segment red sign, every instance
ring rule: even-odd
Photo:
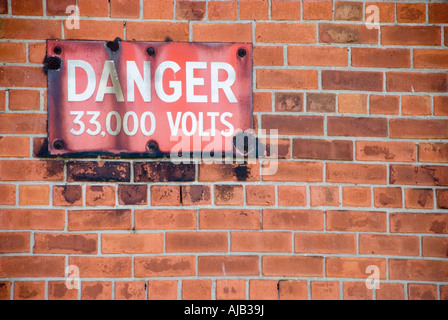
[[[233,150],[232,140],[237,133],[252,128],[252,45],[240,43],[226,44],[218,43],[130,42],[117,40],[108,42],[100,41],[58,41],[48,40],[46,64],[48,75],[49,148],[51,154],[57,155],[72,154],[132,154],[145,155],[168,154],[172,152],[227,152]]]

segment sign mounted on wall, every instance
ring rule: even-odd
[[[233,151],[233,139],[238,133],[252,128],[252,45],[244,43],[190,43],[168,42],[129,42],[118,40],[112,41],[65,41],[47,40],[47,57],[45,62],[48,78],[48,128],[49,150],[52,155],[99,155],[103,154],[122,155],[156,156],[173,152],[202,152],[206,150],[216,153]]]

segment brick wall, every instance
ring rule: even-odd
[[[244,0],[236,1],[130,0],[0,0],[0,299],[402,299],[448,299],[448,76],[448,4],[444,1],[418,1],[388,2]],[[116,36],[126,40],[159,41],[253,42],[254,116],[256,128],[279,129],[279,171],[274,175],[263,175],[263,163],[231,165],[197,163],[177,166],[157,159],[63,159],[46,157],[46,76],[42,70],[47,39],[82,39],[113,40]],[[81,16],[80,29],[67,29],[65,23],[67,5],[78,4]],[[80,289],[67,289],[64,267],[75,264],[80,270]],[[380,30],[366,28],[367,5],[376,4],[380,10]],[[379,290],[366,288],[367,266],[377,266],[381,280]]]

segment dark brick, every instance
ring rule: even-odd
[[[336,108],[336,94],[328,93],[307,93],[307,112],[335,112]]]
[[[118,192],[119,204],[124,205],[142,205],[147,204],[147,185],[118,185]]]
[[[191,185],[189,186],[182,186],[181,191],[182,205],[200,205],[211,204],[211,197],[210,186],[204,185]]]
[[[69,161],[67,164],[67,181],[84,181],[107,182],[112,182],[116,181],[121,182],[130,182],[130,164],[126,162],[105,162],[83,161]]]
[[[448,186],[448,167],[444,166],[425,166],[403,165],[390,165],[390,184],[414,185],[437,186]]]
[[[180,20],[194,20],[198,21],[204,19],[206,9],[206,5],[205,1],[193,1],[179,0],[181,1],[177,1],[177,9],[176,18]]]
[[[324,70],[322,73],[322,88],[328,90],[347,90],[370,91],[383,91],[383,74],[380,72],[350,71]]]
[[[33,139],[33,157],[38,158],[46,158],[51,156],[49,152],[48,145],[48,139],[46,138],[40,137],[36,137],[34,138]]]
[[[328,121],[328,136],[346,136],[369,137],[386,137],[388,133],[387,119],[377,118],[364,118],[342,117],[329,117],[327,121]]]
[[[319,116],[301,116],[279,115],[262,115],[262,128],[268,130],[267,134],[271,130],[277,130],[280,135],[323,135],[323,117]]]
[[[294,139],[293,144],[293,158],[308,159],[336,160],[353,160],[353,143],[350,141],[339,140],[299,139]]]
[[[303,93],[276,93],[275,96],[275,107],[276,111],[297,112],[302,112],[303,110]]]
[[[134,165],[134,178],[136,182],[155,182],[178,181],[194,181],[195,177],[195,164],[175,164],[171,162],[136,162]]]

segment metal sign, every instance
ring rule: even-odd
[[[113,41],[47,41],[47,54],[45,65],[48,76],[49,152],[54,155],[101,154],[151,156],[176,152],[227,152],[233,149],[232,139],[240,132],[252,128],[252,45],[244,43],[230,43],[127,42],[117,39]]]

